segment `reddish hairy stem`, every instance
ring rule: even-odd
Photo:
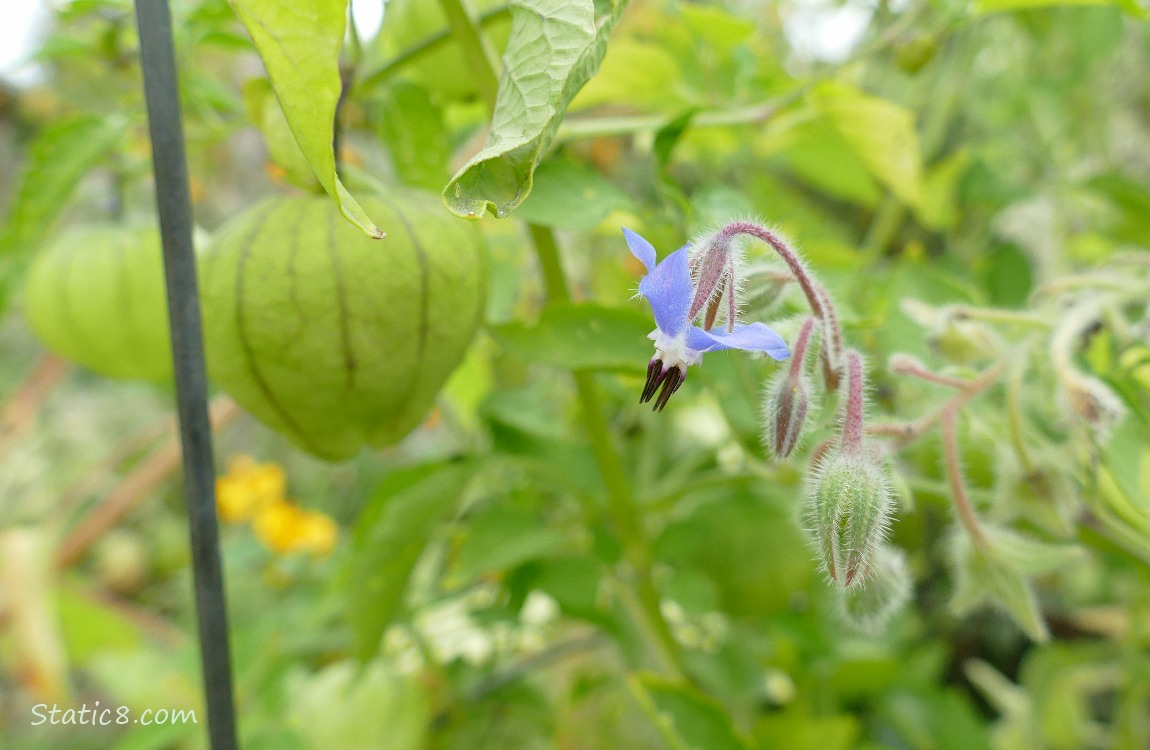
[[[999,362],[986,370],[974,379],[966,382],[963,388],[936,410],[912,422],[896,424],[872,424],[865,427],[869,434],[886,436],[896,438],[900,447],[908,444],[920,438],[931,428],[942,420],[947,412],[957,413],[966,403],[987,389],[999,379],[1005,370],[1005,363]]]
[[[842,453],[846,455],[860,455],[862,450],[864,426],[863,419],[864,396],[863,389],[863,369],[861,356],[856,351],[849,351],[846,355],[847,378],[847,395],[841,447]]]
[[[986,542],[985,537],[964,486],[962,479],[957,440],[956,419],[958,410],[947,410],[942,414],[941,429],[944,451],[945,467],[956,511],[962,524],[975,543],[980,546],[984,546]]]
[[[807,318],[804,322],[797,337],[792,353],[788,375],[788,384],[792,387],[798,383],[805,360],[807,351],[815,322],[815,318]]]
[[[835,308],[827,292],[811,275],[800,258],[772,231],[755,223],[746,221],[737,221],[729,224],[722,229],[715,238],[716,242],[724,241],[742,234],[752,236],[768,244],[784,261],[799,284],[813,313],[825,322],[828,334],[826,345],[830,352],[830,365],[837,369],[842,350],[842,337]]]
[[[927,368],[920,362],[911,357],[903,355],[897,355],[891,359],[890,366],[891,373],[916,377],[925,381],[958,389],[966,389],[971,385],[971,380],[944,375],[933,371]]]

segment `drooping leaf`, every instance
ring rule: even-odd
[[[357,656],[367,660],[377,651],[382,634],[401,608],[409,577],[434,528],[453,512],[470,473],[461,465],[439,465],[413,469],[390,476],[378,488],[357,522],[348,569],[348,611],[355,638]]]
[[[384,235],[337,177],[333,140],[335,114],[342,87],[338,64],[339,53],[346,30],[347,0],[319,0],[305,4],[274,0],[228,0],[251,36],[263,61],[291,131],[320,183],[336,202],[345,218],[371,236],[381,239]]]
[[[513,323],[491,329],[491,335],[510,353],[523,360],[568,369],[619,369],[640,371],[650,357],[651,350],[647,336],[654,324],[652,319],[639,311],[609,308],[591,304],[557,304],[547,307],[535,326]]]
[[[826,82],[818,86],[812,94],[812,102],[837,131],[847,140],[875,178],[909,206],[918,206],[922,197],[922,170],[919,143],[912,112],[898,104],[866,94],[842,83]]]
[[[444,188],[443,199],[448,209],[460,217],[477,218],[489,208],[499,217],[506,217],[525,200],[532,188],[534,170],[553,139],[567,107],[581,87],[595,74],[606,51],[606,41],[626,5],[626,0],[613,0],[597,4],[590,0],[518,0],[514,3],[512,32],[503,59],[504,68],[487,143]]]

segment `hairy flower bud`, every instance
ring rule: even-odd
[[[1093,430],[1101,442],[1105,442],[1126,416],[1126,407],[1110,387],[1097,378],[1075,373],[1071,376],[1064,377],[1062,385],[1067,402],[1072,412],[1081,419]]]
[[[789,458],[799,443],[809,406],[810,385],[808,377],[804,374],[793,382],[786,371],[779,371],[768,383],[764,408],[764,429],[763,438],[765,446],[779,459]]]
[[[796,340],[788,369],[777,373],[768,383],[765,394],[763,420],[764,424],[763,443],[777,458],[784,459],[789,457],[799,443],[809,406],[811,386],[805,368],[806,355],[816,327],[815,318],[806,318]]]
[[[881,546],[890,522],[893,500],[884,470],[873,458],[865,454],[840,452],[824,461],[816,468],[808,495],[808,519],[812,525],[818,552],[830,578],[844,588],[859,584],[866,578],[876,552]]]
[[[849,587],[841,592],[839,600],[842,615],[846,622],[858,630],[872,634],[879,632],[889,619],[909,600],[911,593],[911,580],[904,555],[901,550],[882,544],[874,556],[869,573],[861,584]]]

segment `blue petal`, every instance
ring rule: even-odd
[[[738,325],[731,333],[706,331],[696,326],[688,332],[687,343],[690,348],[700,352],[707,352],[733,348],[742,350],[763,352],[775,360],[787,359],[790,355],[787,345],[779,334],[764,324],[757,322],[747,325]]]
[[[633,255],[643,263],[649,273],[655,268],[656,262],[656,252],[653,246],[647,240],[631,230],[624,227],[622,229],[629,247]]]
[[[659,330],[670,336],[676,336],[687,327],[690,302],[693,295],[693,286],[688,263],[688,246],[686,245],[657,264],[651,272],[640,281],[638,292],[650,302]]]

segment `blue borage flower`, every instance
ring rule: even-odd
[[[651,303],[657,327],[648,337],[654,341],[656,354],[649,363],[646,383],[639,403],[644,403],[655,397],[653,409],[660,412],[685,380],[688,366],[700,364],[704,353],[730,348],[763,352],[777,361],[785,359],[791,355],[781,336],[763,323],[735,324],[737,282],[729,240],[706,242],[693,262],[689,256],[690,244],[686,245],[656,264],[656,250],[648,241],[629,229],[622,229],[632,254],[643,263],[648,272],[639,282],[639,294]],[[727,329],[724,333],[711,330],[721,298],[725,294],[727,298]],[[703,327],[693,324],[707,308]]]

